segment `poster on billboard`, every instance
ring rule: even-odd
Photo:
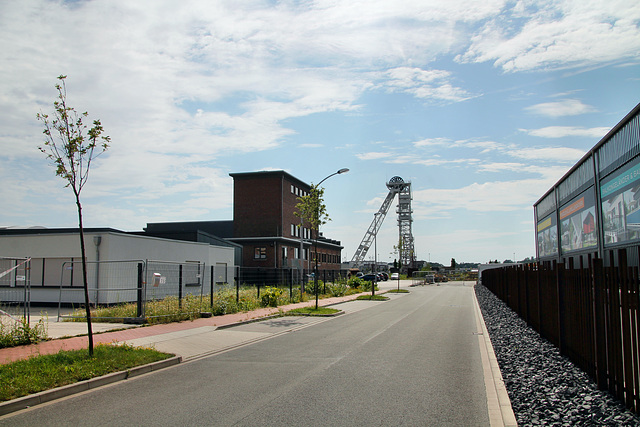
[[[601,204],[605,245],[611,245],[640,239],[640,163],[637,159],[627,167],[616,172],[601,183]]]
[[[562,252],[565,253],[578,250],[591,248],[597,246],[597,229],[595,217],[595,198],[593,192],[593,187],[576,197],[562,207],[559,213],[560,225],[560,237]]]
[[[555,213],[538,222],[537,227],[537,237],[538,257],[541,258],[550,256],[554,256],[558,254],[558,237]]]

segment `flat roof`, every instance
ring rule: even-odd
[[[287,172],[283,170],[269,170],[267,171],[244,172],[238,173],[231,173],[228,175],[234,178],[250,178],[269,177],[273,176],[280,177],[286,177],[290,181],[296,182],[300,184],[310,188],[311,186],[305,182]]]

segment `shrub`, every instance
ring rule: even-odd
[[[333,283],[329,283],[327,286],[327,290],[329,294],[333,297],[341,297],[345,295],[348,288],[346,283],[342,282],[338,281],[340,282]]]
[[[361,279],[361,287],[360,287],[363,292],[369,292],[371,291],[372,283],[374,282],[368,281],[362,281]],[[376,291],[379,290],[378,286],[376,285],[375,289]]]
[[[263,307],[278,307],[279,298],[283,295],[283,290],[276,287],[267,286],[264,290],[261,296],[261,302]]]
[[[350,288],[355,289],[360,288],[364,282],[363,280],[358,277],[352,277],[348,279],[347,284]]]

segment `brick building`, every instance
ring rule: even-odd
[[[244,267],[251,267],[304,270],[313,270],[315,257],[315,239],[308,224],[301,224],[300,218],[294,215],[296,205],[299,197],[307,195],[311,186],[284,171],[262,171],[260,172],[236,173],[229,174],[234,180],[234,206],[233,221],[208,221],[169,223],[149,223],[145,229],[145,233],[159,237],[169,237],[189,240],[218,237],[243,247],[236,263]],[[318,270],[341,270],[341,242],[323,237],[321,233],[318,239]]]
[[[265,171],[261,172],[239,173],[230,174],[234,180],[234,203],[233,236],[230,240],[243,246],[243,256],[242,265],[246,267],[264,267],[306,269],[312,268],[315,257],[315,241],[308,224],[301,224],[300,218],[294,214],[298,198],[308,194],[311,186],[283,171]],[[340,270],[342,246],[339,241],[328,239],[321,235],[318,239],[318,256],[319,270]]]

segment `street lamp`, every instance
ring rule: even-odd
[[[318,191],[322,182],[333,176],[344,173],[349,172],[349,168],[342,168],[337,171],[329,175],[323,179],[315,186],[316,190],[317,204],[316,216],[317,226],[315,238],[315,257],[314,280],[314,286],[316,299],[316,303],[315,308],[318,309],[318,248],[318,241],[320,222],[320,208],[319,195]]]

